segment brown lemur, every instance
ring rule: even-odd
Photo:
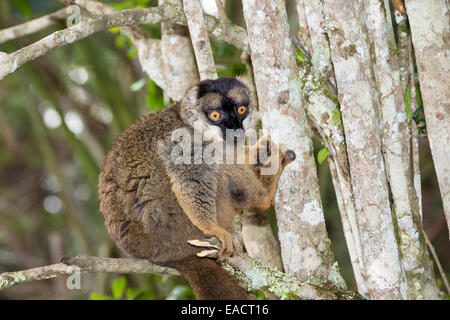
[[[203,132],[203,140],[216,141],[225,145],[227,129],[246,130],[256,125],[248,87],[236,78],[223,77],[216,80],[206,80],[198,83],[188,90],[180,102],[173,103],[158,113],[146,115],[125,130],[115,141],[105,161],[99,180],[100,211],[104,217],[106,227],[114,242],[129,256],[146,259],[156,264],[175,268],[189,281],[198,299],[247,299],[252,297],[213,259],[198,257],[199,248],[189,245],[188,240],[203,239],[213,236],[221,241],[218,262],[222,262],[233,253],[233,241],[230,233],[234,216],[244,210],[266,211],[271,205],[275,195],[278,179],[285,165],[295,159],[295,152],[288,150],[284,152],[267,138],[262,138],[253,146],[247,148],[245,164],[174,163],[171,159],[171,152],[175,145],[171,138],[174,130],[186,128],[193,137],[195,130]],[[277,152],[278,169],[275,174],[268,176],[259,175],[264,164],[258,155],[259,148],[265,147],[272,153]],[[240,139],[238,135],[234,135],[233,145]],[[200,148],[206,148],[203,142]],[[250,164],[257,158],[256,164]]]

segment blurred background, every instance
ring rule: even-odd
[[[170,102],[159,87],[145,76],[136,57],[137,52],[130,40],[117,29],[111,29],[57,50],[21,67],[13,74],[0,81],[0,273],[42,266],[58,262],[62,256],[85,254],[107,257],[119,257],[123,256],[109,239],[98,210],[97,179],[105,155],[117,135],[142,115],[160,110]],[[186,281],[180,277],[137,275],[90,274],[81,276],[81,289],[67,290],[66,277],[23,284],[0,291],[0,299],[190,299],[194,297]],[[420,144],[424,222],[426,232],[434,246],[448,277],[450,269],[450,246],[437,183],[427,139],[421,137]],[[350,289],[356,289],[341,224],[327,161],[318,166],[323,203],[332,247],[343,275]],[[6,28],[55,11],[63,6],[54,0],[0,0],[0,28]],[[219,76],[230,76],[246,74],[246,69],[240,58],[240,51],[229,45],[211,39]],[[65,28],[65,22],[35,34],[0,44],[0,51],[9,53],[34,42],[59,29]],[[158,5],[156,0],[104,1],[116,9],[124,9]],[[240,1],[227,1],[227,14],[234,23],[244,26]],[[292,34],[299,32],[294,0],[288,0],[287,4]],[[153,38],[160,38],[160,25],[144,25],[143,29]],[[276,232],[275,214],[272,209],[267,213]],[[315,153],[324,147],[320,140],[315,138]],[[438,284],[442,287],[440,274],[436,273]]]

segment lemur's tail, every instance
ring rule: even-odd
[[[196,256],[191,256],[175,263],[171,263],[171,266],[178,270],[188,281],[192,287],[196,298],[202,300],[246,300],[254,298],[251,294],[242,288],[234,278],[230,276],[227,272],[214,261],[207,258],[200,258]]]

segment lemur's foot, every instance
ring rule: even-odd
[[[208,248],[206,249],[201,251],[196,254],[199,257],[204,257],[217,259],[220,248],[216,245],[212,243],[211,239],[207,239],[209,240],[188,240],[188,243],[193,246],[197,247]]]
[[[188,240],[189,244],[196,247],[205,248],[205,249],[196,254],[199,257],[204,257],[217,259],[220,262],[222,262],[228,258],[232,254],[233,250],[229,250],[223,249],[223,245],[221,246],[221,242],[217,237],[213,237],[203,240]],[[234,248],[234,244],[232,241],[232,248]]]

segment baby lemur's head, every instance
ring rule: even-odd
[[[223,77],[215,80],[205,80],[200,82],[188,91],[181,102],[181,114],[185,122],[196,130],[202,131],[205,139],[218,141],[226,139],[228,130],[228,135],[236,141],[240,140],[244,137],[243,133],[250,128],[255,128],[257,123],[256,114],[251,103],[250,93],[248,87],[240,80],[230,77]]]

